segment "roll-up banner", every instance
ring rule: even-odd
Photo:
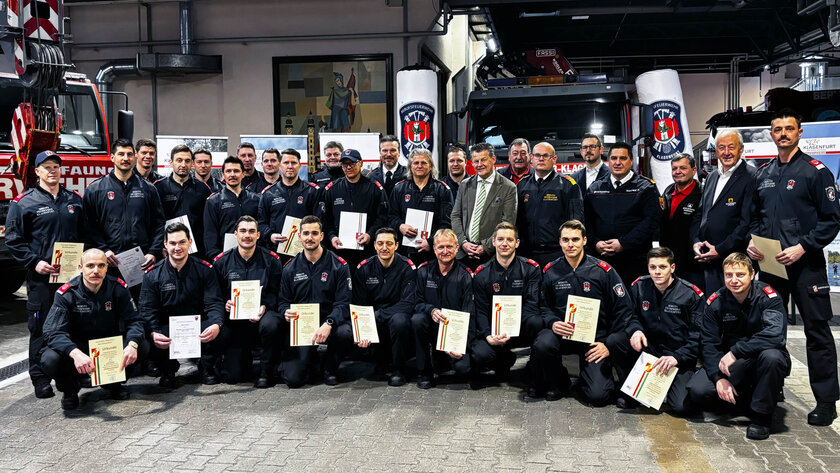
[[[415,149],[425,149],[431,151],[433,161],[438,169],[445,169],[441,164],[438,154],[440,139],[440,111],[438,99],[438,82],[437,73],[431,69],[419,68],[415,66],[398,71],[396,77],[396,85],[397,127],[402,157],[399,162],[406,164],[409,153]]]

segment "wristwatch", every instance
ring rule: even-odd
[[[129,341],[128,345],[136,350],[138,349],[138,345],[135,341],[131,340],[133,341]]]
[[[331,318],[327,318],[326,321],[327,325],[331,326],[331,327],[335,325],[335,321]]]

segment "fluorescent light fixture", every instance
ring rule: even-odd
[[[498,50],[497,44],[494,38],[490,37],[487,41],[486,43],[487,47],[490,51],[490,52],[494,53]]]
[[[595,122],[590,125],[590,133],[596,134],[600,135],[603,131],[603,124]]]
[[[572,20],[587,20],[589,19],[589,15],[576,15],[571,17]]]

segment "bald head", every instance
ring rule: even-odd
[[[86,287],[94,293],[98,292],[104,280],[107,273],[108,267],[107,259],[104,252],[98,249],[89,249],[83,253],[80,264],[83,281]]]
[[[83,267],[87,259],[92,259],[97,260],[101,259],[106,261],[107,265],[107,259],[105,253],[101,250],[97,248],[92,248],[87,250],[82,254],[81,261]]]

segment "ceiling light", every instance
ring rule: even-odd
[[[587,20],[589,19],[589,15],[576,15],[571,17],[572,20]]]
[[[491,53],[495,53],[498,49],[497,44],[494,38],[490,37],[487,41],[486,43],[487,47]]]

